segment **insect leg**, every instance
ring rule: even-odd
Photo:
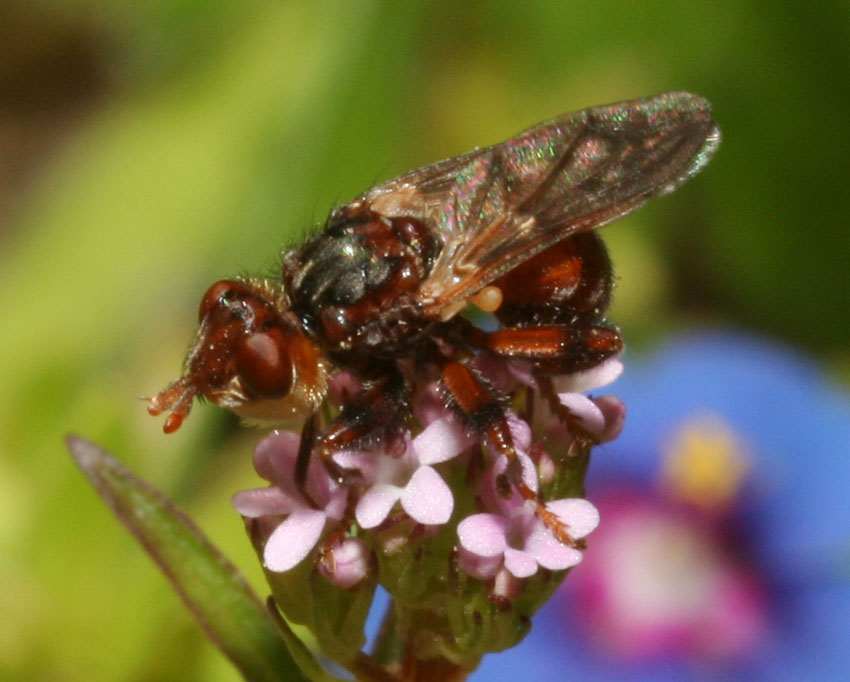
[[[341,472],[331,459],[333,453],[341,450],[365,448],[381,442],[389,451],[398,445],[398,439],[410,417],[409,389],[401,373],[394,368],[379,379],[366,383],[360,393],[344,406],[339,415],[318,440],[318,451],[330,473],[338,477]]]
[[[497,355],[533,361],[538,370],[551,374],[568,374],[591,368],[621,351],[623,347],[622,339],[616,328],[602,324],[573,324],[565,323],[501,328],[487,335],[483,348]]]
[[[314,411],[304,422],[301,433],[294,474],[294,480],[297,488],[308,500],[310,498],[306,491],[306,481],[310,457],[316,442],[318,421],[317,415]]]
[[[445,364],[441,373],[441,384],[450,405],[461,417],[464,423],[472,430],[487,437],[496,448],[512,460],[517,459],[511,435],[505,418],[504,401],[492,390],[484,379],[465,364],[460,362],[453,361]]]
[[[486,437],[493,446],[509,460],[503,481],[507,486],[511,486],[525,499],[535,502],[535,513],[563,544],[579,548],[584,546],[583,541],[572,538],[566,527],[556,515],[547,509],[542,499],[523,481],[521,465],[515,448],[506,417],[504,402],[486,381],[465,364],[455,361],[444,364],[441,374],[441,383],[450,405],[470,428]]]
[[[551,410],[565,423],[577,440],[579,446],[593,444],[594,438],[588,434],[568,408],[559,401],[551,376],[569,374],[594,367],[608,358],[621,352],[623,345],[621,336],[615,328],[601,324],[590,325],[550,324],[528,327],[510,327],[497,330],[488,335],[483,345],[486,350],[501,356],[532,361],[535,375],[541,393]]]

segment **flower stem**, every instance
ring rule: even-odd
[[[471,671],[461,667],[444,658],[436,658],[420,659],[411,654],[406,658],[401,679],[405,682],[463,682]]]
[[[377,663],[373,658],[366,654],[360,653],[351,663],[348,667],[355,676],[358,681],[367,682],[402,682],[401,678],[394,675]]]

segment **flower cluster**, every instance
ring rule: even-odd
[[[258,445],[254,459],[256,471],[270,486],[236,493],[233,506],[245,518],[281,610],[291,619],[323,632],[317,620],[331,617],[326,603],[305,609],[304,593],[314,587],[317,573],[327,584],[344,589],[357,604],[357,615],[346,601],[344,617],[351,622],[371,600],[371,592],[378,582],[410,613],[422,611],[442,622],[432,634],[442,655],[463,663],[514,643],[527,631],[527,618],[545,601],[564,572],[581,561],[581,540],[595,528],[599,519],[595,506],[583,498],[583,479],[589,455],[588,440],[576,440],[539,397],[533,377],[521,366],[489,357],[478,358],[476,370],[523,408],[508,409],[507,417],[518,462],[511,462],[478,434],[470,432],[447,406],[435,382],[417,393],[409,432],[404,434],[402,448],[340,451],[332,455],[336,468],[346,473],[342,482],[331,476],[319,458],[311,458],[302,490],[294,483],[300,436],[288,431],[275,431]],[[623,368],[614,358],[594,370],[563,379],[557,394],[583,432],[599,443],[615,438],[623,425],[625,408],[612,396],[591,398],[582,394],[613,381]],[[459,645],[459,634],[467,629],[470,603],[499,603],[492,616],[508,611],[510,620],[491,637],[480,635],[473,645]],[[352,377],[340,373],[329,390],[330,400],[342,404],[352,388]],[[533,500],[506,483],[508,467],[520,465],[525,490],[533,492]],[[575,541],[571,546],[560,542],[550,526],[554,517]]]

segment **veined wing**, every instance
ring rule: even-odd
[[[711,119],[710,105],[701,97],[687,93],[667,93],[659,96],[586,109],[534,126],[508,141],[418,169],[367,192],[362,198],[383,214],[421,216],[437,229],[444,245],[419,293],[427,313],[437,317],[445,306],[461,302],[515,266],[570,235],[605,224],[638,208],[650,198],[671,192],[705,165],[720,142],[720,132]]]

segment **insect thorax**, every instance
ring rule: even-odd
[[[430,323],[423,315],[416,295],[421,284],[428,275],[441,244],[422,221],[409,217],[386,218],[359,201],[332,212],[324,231],[287,257],[284,266],[284,276],[292,296],[292,308],[306,329],[331,357],[344,364],[360,364],[366,356],[390,358],[408,354],[415,341]]]

